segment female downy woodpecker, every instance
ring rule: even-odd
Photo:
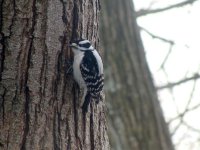
[[[91,99],[96,100],[97,104],[101,98],[101,92],[103,89],[104,84],[103,65],[102,60],[100,56],[96,50],[93,47],[90,42],[90,41],[83,39],[75,41],[74,41],[70,43],[70,47],[72,47],[72,50],[74,54],[73,69],[73,75],[75,80],[78,84],[81,89],[82,87],[84,91],[83,98],[84,104],[83,102],[82,108],[85,113],[88,111],[88,107],[90,103]]]

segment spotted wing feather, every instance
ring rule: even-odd
[[[88,51],[90,52],[86,52],[84,57],[83,58],[82,62],[80,66],[81,73],[84,80],[86,84],[88,92],[90,92],[92,96],[99,95],[99,94],[102,90],[104,85],[104,75],[99,73],[98,64],[94,56],[93,54],[92,56],[92,52]]]

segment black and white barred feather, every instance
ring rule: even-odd
[[[102,91],[104,84],[104,78],[103,74],[100,74],[97,62],[94,56],[91,51],[86,51],[83,58],[82,62],[80,66],[81,73],[86,84],[88,92],[94,97],[96,97],[100,95],[98,94]]]
[[[104,75],[99,72],[99,69],[98,64],[96,59],[92,53],[91,51],[86,51],[82,60],[80,67],[81,73],[87,87],[87,93],[85,99],[85,101],[82,107],[87,111],[88,108],[87,108],[92,97],[98,103],[101,98],[101,91],[103,90],[104,82]]]

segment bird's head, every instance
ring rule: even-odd
[[[70,46],[72,49],[74,53],[88,51],[89,50],[93,51],[91,50],[95,50],[94,49],[89,40],[83,39],[79,40],[75,40],[70,42]]]

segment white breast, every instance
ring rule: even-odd
[[[74,78],[79,85],[81,87],[85,87],[86,86],[81,74],[80,69],[80,64],[83,57],[84,56],[83,53],[80,53],[74,56],[73,71]]]

